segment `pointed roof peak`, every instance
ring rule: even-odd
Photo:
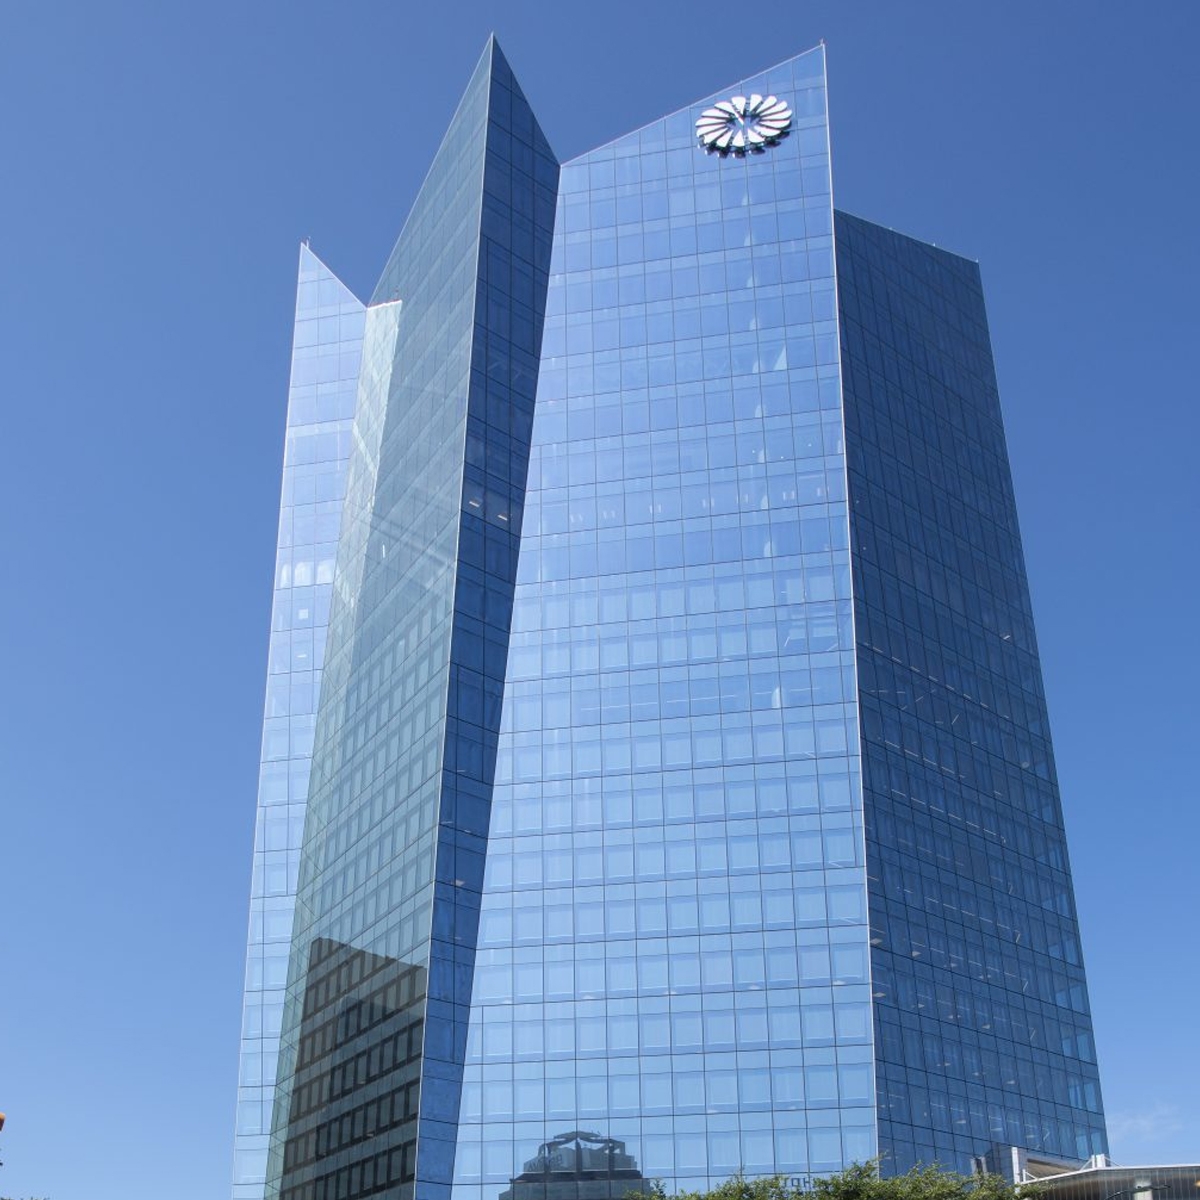
[[[490,70],[493,77],[498,78],[508,87],[521,91],[517,82],[511,65],[499,43],[496,33],[492,31],[489,35],[485,48],[485,55],[490,53]]]
[[[462,176],[470,155],[479,154],[485,162],[489,139],[520,137],[532,147],[541,179],[557,178],[558,162],[493,33],[489,35],[400,232],[373,296],[372,304],[391,299],[396,275],[406,254],[413,254],[415,243],[405,235],[420,222],[437,223],[432,214],[443,201],[433,198],[430,181],[449,171]]]
[[[494,58],[498,56],[502,61],[507,61],[505,56],[500,46],[496,32],[492,29],[489,33],[485,43],[484,53],[490,52]]]
[[[316,253],[311,246],[309,241],[306,237],[300,242],[298,273],[301,281],[308,279],[330,279],[345,293],[347,299],[361,306],[363,303],[343,281]]]
[[[494,73],[498,65],[511,73],[507,58],[500,47],[495,30],[488,34],[472,75],[472,79],[481,71]]]
[[[505,65],[508,66],[508,60],[501,47],[496,33],[493,30],[489,35],[488,42],[493,54],[493,58],[498,60]]]

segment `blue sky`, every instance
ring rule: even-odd
[[[1114,1157],[1127,1163],[1200,1158],[1197,888],[1200,798],[1195,772],[1197,386],[1189,350],[1196,342],[1198,4],[855,2],[739,6],[721,2],[380,4],[48,2],[8,7],[0,47],[0,241],[5,464],[0,479],[6,570],[0,856],[0,1110],[7,1111],[0,1194],[71,1200],[199,1200],[227,1194],[254,800],[297,245],[303,236],[360,296],[368,294],[489,31],[494,28],[558,155],[566,159],[825,38],[829,55],[836,203],[982,261],[1071,843]]]

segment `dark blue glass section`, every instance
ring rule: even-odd
[[[1040,670],[978,267],[975,263],[839,212],[835,218],[863,762],[880,1146],[888,1171],[934,1161],[964,1169],[996,1143],[1071,1159],[1107,1150],[1083,966]]]
[[[417,1157],[418,1196],[448,1197],[454,1162],[486,853],[513,605],[554,226],[558,164],[500,50],[493,39],[472,352],[446,724],[438,823],[430,966]]]

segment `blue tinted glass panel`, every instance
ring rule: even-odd
[[[268,1195],[293,1200],[319,1196],[436,1196],[449,1191],[486,837],[548,271],[557,167],[494,42],[489,42],[368,309],[364,356],[314,757],[312,796],[306,821],[268,1170]]]
[[[730,90],[782,96],[798,114],[791,135],[769,151],[743,158],[708,155],[696,143],[694,120],[715,96],[563,166],[479,927],[455,1168],[455,1200],[617,1197],[660,1177],[668,1187],[704,1187],[736,1171],[798,1174],[871,1157],[875,1150],[864,869],[823,61],[817,50]]]
[[[1040,670],[977,264],[839,212],[836,217],[863,746],[881,1149],[891,1170],[933,1160],[966,1170],[995,1144],[1073,1160],[1107,1150],[1078,929]]]
[[[273,603],[255,841],[235,1141],[233,1200],[262,1200],[298,867],[308,790],[312,748],[363,337],[364,307],[305,245],[301,249]]]

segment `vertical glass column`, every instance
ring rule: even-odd
[[[306,246],[301,246],[273,600],[254,853],[235,1142],[233,1200],[262,1200],[283,1005],[323,656],[357,390],[365,308]]]
[[[1081,1160],[1108,1149],[1059,793],[979,269],[966,259],[839,211],[836,230],[853,545],[881,1155],[889,1172],[932,1160],[963,1170],[995,1146],[1015,1146],[1056,1159]]]
[[[818,49],[563,165],[481,913],[455,1169],[455,1200],[614,1200],[660,1177],[668,1188],[703,1188],[735,1172],[798,1175],[872,1157],[876,1143],[858,739],[823,54]],[[758,155],[720,157],[697,146],[694,121],[705,106],[734,94],[776,94],[796,112],[790,136]]]
[[[298,1200],[317,1194],[437,1197],[449,1192],[484,846],[495,752],[550,247],[556,165],[493,39],[487,45],[374,294],[368,318],[355,436],[339,552],[294,925],[268,1171],[267,1196]],[[378,339],[374,316],[395,299],[403,300],[386,345]]]

